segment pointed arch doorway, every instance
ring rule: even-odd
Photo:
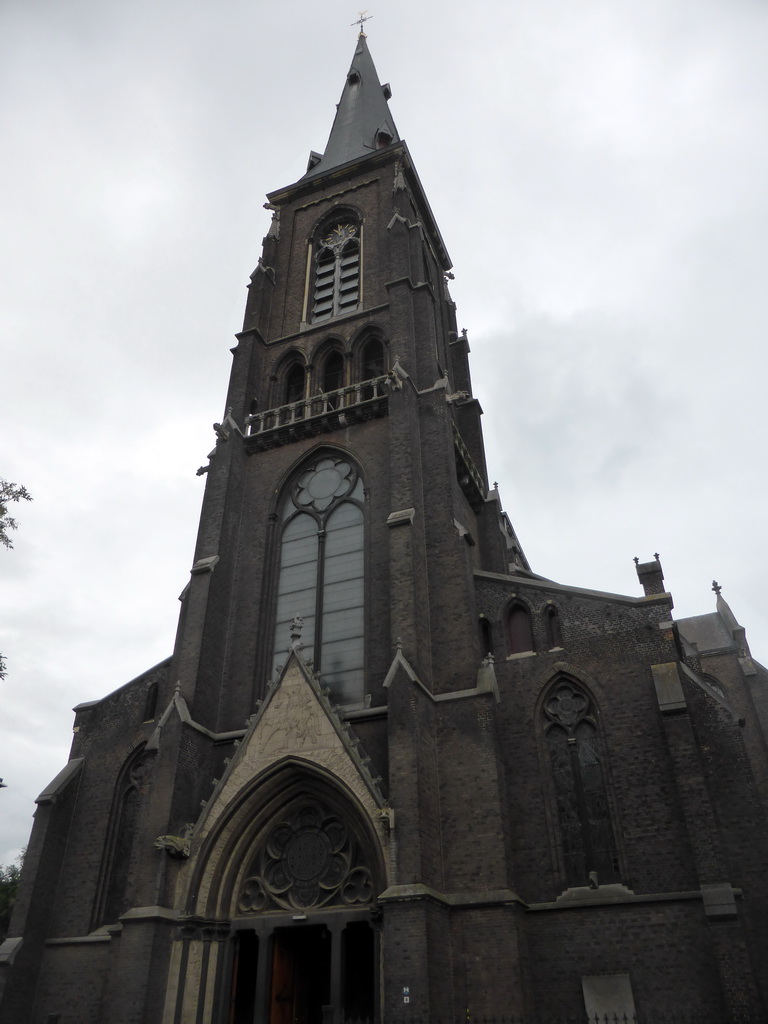
[[[374,917],[375,885],[360,833],[327,801],[306,794],[275,817],[261,833],[240,884],[233,924],[233,964],[228,1024],[343,1024],[347,1022],[373,1022],[379,1018],[379,937]]]
[[[255,928],[243,928],[236,931],[232,993],[229,1021],[233,1024],[341,1024],[347,1022],[372,1022],[378,1019],[378,933],[369,915],[340,914],[308,915],[305,921],[277,920],[259,922]]]

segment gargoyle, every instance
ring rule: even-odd
[[[189,857],[191,835],[194,825],[191,822],[183,827],[179,836],[169,834],[160,836],[155,841],[154,846],[159,849],[165,850],[171,857],[178,859],[185,859]]]

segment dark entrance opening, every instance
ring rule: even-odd
[[[331,947],[331,934],[323,924],[286,929],[276,929],[273,936],[272,975],[269,1008],[269,1024],[323,1024],[323,1008],[330,1005]]]
[[[344,973],[343,996],[344,1018],[345,1022],[370,1022],[374,1020],[375,1012],[374,994],[375,984],[374,933],[368,922],[356,922],[348,924],[343,933],[343,955]]]
[[[232,1024],[252,1024],[255,1016],[256,998],[256,989],[259,943],[257,936],[251,931],[241,931],[236,938],[234,961],[234,976],[233,993],[229,1019]]]

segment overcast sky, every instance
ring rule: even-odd
[[[768,215],[768,6],[764,0],[476,0],[472,3],[392,0],[372,10],[367,39],[381,79],[392,83],[391,111],[417,166],[455,266],[452,293],[472,347],[474,389],[483,406],[489,469],[534,570],[561,583],[640,595],[632,559],[660,554],[679,617],[713,610],[712,578],[718,579],[759,660],[768,660],[765,526]],[[310,149],[323,149],[355,44],[355,8],[335,0],[260,0],[4,0],[0,5],[1,374],[0,477],[27,485],[35,502],[18,507],[14,551],[0,551],[0,648],[9,663],[2,694],[0,864],[10,862],[27,839],[35,797],[67,761],[74,704],[105,695],[171,653],[180,592],[188,577],[204,479],[194,476],[215,441],[211,423],[222,418],[234,334],[241,326],[246,286],[269,222],[263,195],[302,176]]]

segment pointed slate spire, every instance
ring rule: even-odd
[[[392,91],[388,85],[381,85],[368,49],[365,35],[361,32],[358,38],[355,53],[351,64],[325,151],[323,155],[312,153],[308,170],[304,178],[311,178],[333,169],[352,160],[359,159],[400,139],[387,103]]]

